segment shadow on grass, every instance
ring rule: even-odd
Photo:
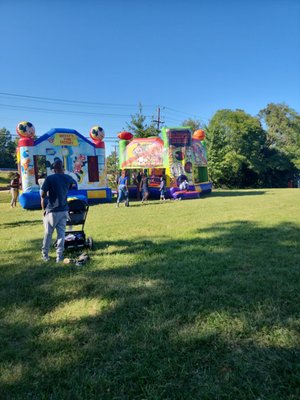
[[[41,225],[42,223],[42,218],[35,220],[23,220],[11,222],[0,224],[1,227],[12,228],[16,227],[20,227],[20,225],[28,226],[29,225],[37,225],[37,224]]]
[[[174,240],[167,238],[158,243],[154,240],[122,241],[105,241],[95,244],[96,248],[91,262],[83,268],[40,264],[36,259],[26,263],[26,250],[14,258],[15,266],[4,262],[0,276],[0,296],[2,313],[1,342],[2,377],[0,383],[4,399],[170,399],[299,399],[300,354],[299,345],[299,249],[300,237],[299,228],[292,224],[279,225],[275,228],[262,228],[249,222],[235,221],[195,232],[193,239]],[[107,260],[120,256],[124,258],[124,262],[110,267]],[[29,252],[40,247],[40,242],[31,242]],[[129,257],[135,255],[134,261]]]
[[[266,192],[262,190],[236,190],[238,191],[232,190],[214,190],[206,197],[230,197],[251,196],[264,195]]]

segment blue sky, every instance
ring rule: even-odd
[[[107,140],[107,152],[111,152],[113,141],[109,138],[116,138],[119,131],[126,127],[131,115],[137,112],[139,103],[143,104],[143,113],[151,118],[160,106],[163,119],[167,126],[179,126],[183,120],[191,117],[206,123],[218,109],[242,109],[254,116],[270,102],[284,102],[300,113],[300,0],[87,0],[0,0],[0,55],[0,127],[5,127],[15,134],[15,127],[19,121],[26,120],[34,123],[38,136],[55,127],[74,128],[86,136],[93,125],[100,125],[105,129]]]

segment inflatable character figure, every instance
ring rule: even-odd
[[[84,171],[83,168],[86,164],[87,163],[86,156],[82,154],[79,154],[75,159],[73,167],[73,171],[75,174],[79,182],[81,181],[84,175]]]

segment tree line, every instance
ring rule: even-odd
[[[270,103],[255,116],[251,115],[240,109],[234,110],[226,109],[218,110],[206,125],[197,120],[189,119],[182,122],[181,126],[190,126],[193,131],[197,129],[205,129],[208,154],[208,167],[210,179],[216,187],[238,188],[279,187],[287,187],[289,183],[295,185],[300,175],[300,114],[285,104],[278,104]],[[0,168],[16,168],[16,162],[15,153],[17,142],[6,128],[1,128],[0,133]],[[147,124],[140,105],[139,112],[132,116],[126,127],[136,137],[146,137],[159,135],[159,131],[154,123]],[[109,175],[115,175],[118,162],[118,153],[114,151],[107,158],[107,170]]]
[[[218,110],[206,126],[208,145],[209,169],[211,179],[215,185],[233,188],[262,187],[286,187],[290,184],[296,185],[300,171],[300,115],[294,110],[284,104],[276,104],[270,103],[254,117],[241,110]]]

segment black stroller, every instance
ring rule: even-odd
[[[93,247],[93,241],[91,237],[86,238],[84,230],[84,226],[87,215],[89,208],[88,204],[83,200],[77,199],[73,199],[68,201],[69,208],[67,224],[66,223],[65,243],[64,245],[65,249],[74,249],[86,247],[92,249]],[[73,229],[76,228],[81,225],[81,229]]]

